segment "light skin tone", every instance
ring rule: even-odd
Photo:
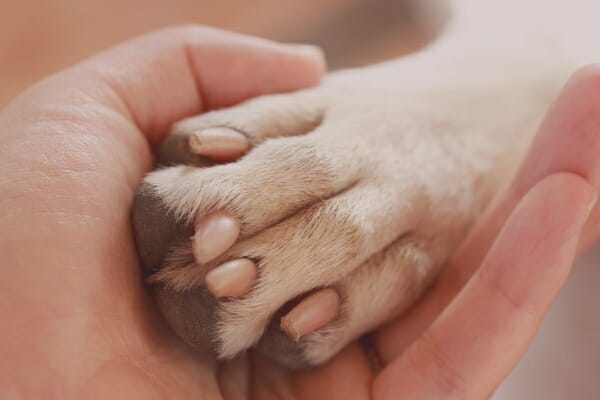
[[[49,78],[25,92],[0,113],[0,190],[1,330],[0,397],[33,398],[177,398],[295,398],[299,399],[374,398],[480,398],[490,394],[509,372],[525,350],[548,305],[570,270],[599,181],[600,167],[591,155],[599,153],[600,142],[589,133],[596,122],[592,99],[599,90],[600,74],[591,69],[578,73],[552,111],[517,179],[476,227],[451,262],[447,273],[412,313],[375,333],[375,346],[386,367],[375,374],[362,347],[354,343],[328,363],[310,371],[290,373],[251,353],[244,359],[221,364],[189,350],[165,325],[154,307],[139,272],[128,220],[132,197],[145,172],[152,168],[151,150],[171,123],[183,117],[265,93],[285,91],[316,84],[324,68],[319,54],[307,47],[291,48],[204,28],[186,27],[156,33],[124,44]],[[598,232],[586,228],[583,241],[589,242]]]

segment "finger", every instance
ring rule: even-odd
[[[508,216],[525,193],[536,183],[545,177],[558,172],[570,172],[584,177],[596,188],[600,187],[600,112],[600,64],[585,67],[576,72],[567,83],[561,94],[550,109],[513,183],[497,202],[497,206],[487,213],[474,230],[457,255],[462,261],[458,268],[463,268],[462,275],[467,278],[480,263]],[[588,234],[583,240],[589,241]]]
[[[572,265],[583,226],[596,199],[596,191],[582,178],[573,174],[559,173],[542,180],[525,196],[505,225],[479,270],[463,290],[420,339],[410,346],[407,351],[384,370],[375,383],[375,394],[383,398],[417,398],[421,399],[446,398],[475,399],[488,398],[497,386],[515,365],[526,349],[550,303],[564,282]]]
[[[571,172],[587,178],[594,187],[600,188],[600,134],[600,66],[590,66],[580,70],[573,75],[550,110],[537,135],[523,164],[511,185],[496,201],[481,218],[456,253],[436,285],[420,303],[404,318],[391,324],[380,332],[376,338],[377,346],[384,361],[393,359],[429,326],[431,322],[461,289],[481,263],[506,220],[524,194],[538,181],[548,175],[562,171]],[[592,212],[582,238],[582,242],[588,242],[592,236],[594,227],[600,227],[600,213],[597,209]]]
[[[323,56],[316,47],[301,45],[285,45],[266,40],[206,27],[190,25],[166,29],[145,35],[116,46],[41,83],[28,92],[26,101],[47,102],[81,106],[82,102],[93,101],[108,105],[117,109],[137,124],[140,130],[155,140],[175,121],[183,117],[209,109],[227,106],[248,98],[267,93],[288,91],[316,84],[324,70]]]
[[[98,199],[97,205],[120,201],[129,202],[143,175],[152,165],[152,155],[148,143],[156,144],[174,121],[210,108],[221,107],[261,94],[291,90],[316,84],[324,68],[322,55],[314,47],[281,45],[270,41],[198,26],[184,26],[155,32],[124,43],[45,80],[34,86],[17,98],[0,113],[0,125],[4,134],[0,137],[0,158],[13,168],[5,174],[15,176],[15,182],[39,173],[46,186],[48,171],[66,171],[52,175],[52,187],[74,187],[71,177],[86,175],[100,176],[112,186],[104,191],[111,199]],[[75,182],[82,193],[99,194],[97,180],[88,179]]]

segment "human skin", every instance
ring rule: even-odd
[[[386,367],[375,373],[362,347],[354,343],[324,366],[304,372],[288,372],[252,354],[233,362],[220,364],[189,350],[166,326],[153,306],[138,269],[129,222],[131,199],[145,172],[152,167],[151,150],[171,122],[204,110],[232,104],[251,96],[316,84],[323,69],[322,62],[312,49],[295,50],[197,26],[164,31],[137,39],[42,81],[14,100],[0,115],[0,192],[1,328],[0,398],[141,398],[300,398],[431,398],[432,394],[475,399],[492,392],[524,351],[545,310],[571,266],[590,204],[594,202],[599,168],[591,156],[597,148],[591,130],[596,122],[593,102],[600,75],[594,68],[579,73],[557,104],[539,136],[515,184],[479,224],[453,260],[448,271],[461,271],[461,280],[451,274],[430,293],[428,300],[442,293],[435,307],[418,307],[414,315],[426,315],[408,329],[411,315],[378,332],[374,344]],[[584,150],[589,158],[560,153],[566,146],[555,146],[557,140]],[[579,131],[555,130],[553,117]],[[458,295],[454,297],[474,270],[475,275]],[[482,341],[466,341],[465,331]],[[568,162],[577,162],[582,169],[573,170]],[[455,289],[446,297],[444,286]],[[493,315],[492,320],[472,316]],[[238,61],[229,68],[232,56]]]

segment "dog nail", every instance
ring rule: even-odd
[[[282,330],[291,338],[296,342],[302,337],[326,325],[334,320],[338,313],[340,300],[338,293],[333,289],[323,289],[311,294],[305,298],[286,315],[281,318],[280,325]]]
[[[195,234],[192,238],[192,248],[196,261],[200,263],[205,263],[214,259],[231,247],[236,241],[240,231],[240,227],[238,221],[234,218],[221,211],[217,211],[203,217],[196,226]]]
[[[205,279],[205,283],[207,288],[214,296],[219,298],[226,297],[232,297],[234,298],[243,296],[254,284],[256,280],[258,271],[256,265],[249,259],[242,258],[232,260],[222,264],[208,272]]]
[[[245,154],[250,146],[248,139],[241,133],[233,129],[224,127],[216,127],[202,130],[194,133],[189,136],[189,146],[192,153],[202,155],[217,160],[225,161],[237,158]]]

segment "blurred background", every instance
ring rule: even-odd
[[[24,0],[20,1],[0,0],[0,107],[33,82],[111,45],[140,34],[174,24],[199,23],[283,41],[315,43],[325,49],[331,67],[336,68],[362,65],[412,51],[423,45],[433,37],[441,24],[439,16],[429,6],[437,0],[181,0],[106,0],[102,1],[84,0]]]

